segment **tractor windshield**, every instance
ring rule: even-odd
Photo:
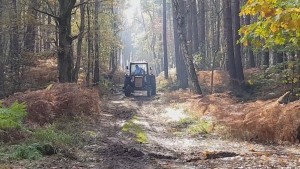
[[[133,75],[146,75],[148,70],[147,69],[147,64],[143,63],[138,63],[134,64],[131,64],[130,70],[130,74]]]

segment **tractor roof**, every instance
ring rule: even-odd
[[[147,64],[149,62],[143,61],[133,61],[135,62],[130,62],[130,64]]]

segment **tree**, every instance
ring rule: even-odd
[[[179,87],[183,89],[189,88],[188,87],[188,83],[187,72],[184,61],[183,60],[182,51],[181,53],[180,46],[178,32],[175,10],[171,10],[173,11],[173,22],[174,40],[174,46],[175,54],[176,70],[177,80],[179,83]]]
[[[81,62],[82,54],[82,50],[83,36],[84,38],[83,33],[85,29],[85,5],[81,5],[80,8],[80,23],[79,30],[80,34],[78,38],[77,49],[77,56],[76,63],[74,69],[72,73],[72,80],[73,78],[75,83],[76,82],[78,81],[78,76]],[[84,0],[80,0],[80,3],[84,3]]]
[[[4,67],[4,53],[3,42],[4,44],[3,39],[3,35],[0,33],[0,91],[2,91],[5,80]],[[3,18],[3,3],[2,1],[4,0],[0,0],[0,20],[4,19]],[[0,25],[0,32],[1,32],[2,32],[2,25]]]
[[[38,14],[36,10],[34,10],[34,8],[38,8],[38,4],[37,0],[32,0],[29,2],[28,11],[27,22],[26,27],[26,31],[24,41],[24,50],[27,52],[33,53],[35,49],[35,41],[37,32],[36,29],[36,25],[35,23],[37,19],[37,14]]]
[[[233,23],[232,27],[233,33],[234,54],[235,63],[237,78],[240,84],[243,83],[244,79],[243,67],[242,63],[241,48],[240,43],[238,43],[239,38],[240,40],[239,32],[238,32],[240,28],[240,19],[239,15],[240,11],[240,5],[239,0],[234,0],[236,1],[232,1],[232,11]]]
[[[13,83],[12,90],[14,91],[19,89],[20,85],[20,61],[21,59],[19,41],[19,36],[18,31],[19,33],[18,21],[18,17],[17,4],[16,0],[12,0],[11,3],[11,11],[10,18],[11,24],[10,43],[10,63],[12,72],[12,76],[11,76]]]
[[[165,79],[168,79],[168,65],[169,67],[168,60],[168,52],[167,45],[168,47],[167,42],[167,7],[166,0],[163,0],[163,37],[164,59],[164,75]]]
[[[95,30],[95,36],[94,40],[95,50],[94,73],[94,83],[99,83],[100,81],[100,60],[99,43],[99,30],[100,32],[99,18],[100,2],[101,1],[97,0],[95,2],[95,16],[94,20]]]
[[[197,5],[196,0],[190,0],[190,4],[192,20],[192,24],[193,40],[193,53],[197,53],[199,50],[199,41],[198,28],[197,11]]]
[[[75,6],[76,0],[59,0],[59,2],[60,8],[59,6],[60,15],[56,18],[58,23],[59,35],[59,39],[58,60],[59,78],[59,82],[63,83],[67,82],[71,82],[73,81],[72,77],[73,65],[73,59],[72,42],[74,39],[71,34],[71,20],[72,10]]]
[[[249,46],[247,48],[247,56],[248,54],[250,68],[252,68],[256,67],[255,59],[253,51],[251,44],[249,44]],[[250,25],[251,23],[251,18],[248,14],[246,17],[245,15],[245,23],[246,25]]]
[[[223,3],[224,11],[223,18],[224,22],[223,23],[224,30],[225,48],[225,56],[227,60],[228,64],[228,68],[227,69],[229,70],[230,80],[232,85],[237,85],[237,78],[235,62],[234,54],[233,37],[232,26],[231,7],[231,1],[229,0],[224,0],[222,1]]]
[[[88,50],[87,48],[87,65],[86,76],[86,80],[87,86],[90,86],[91,74],[92,71],[91,70],[92,66],[91,66],[93,49],[92,33],[91,30],[91,18],[90,13],[91,15],[90,8],[91,7],[87,6],[87,13],[88,19],[87,23],[88,21],[87,29],[88,33],[87,38],[88,43],[87,46]]]
[[[178,32],[180,45],[184,60],[185,64],[187,68],[188,73],[188,77],[191,83],[191,87],[194,92],[198,94],[201,94],[202,92],[199,83],[197,75],[195,69],[192,55],[188,49],[187,41],[186,36],[185,23],[185,19],[184,15],[182,11],[184,11],[184,7],[181,0],[172,0],[174,13],[175,13],[177,24],[177,30]]]
[[[71,82],[75,81],[72,79],[73,63],[73,55],[72,42],[79,36],[72,36],[72,28],[71,23],[72,17],[72,11],[75,6],[76,2],[76,0],[59,0],[59,15],[57,16],[53,13],[55,12],[49,13],[34,8],[35,10],[44,14],[46,14],[56,19],[56,21],[58,28],[58,61],[59,81],[60,83]],[[54,11],[51,8],[50,11]]]
[[[275,49],[283,48],[289,51],[294,51],[300,49],[300,10],[299,3],[296,3],[295,0],[284,0],[280,1],[268,0],[248,0],[241,11],[241,15],[258,16],[258,20],[252,24],[243,26],[240,30],[242,36],[241,41],[245,46],[249,46],[249,42],[257,48],[277,48]]]
[[[205,66],[205,58],[206,54],[205,49],[206,43],[206,33],[205,28],[206,30],[205,17],[205,0],[198,0],[198,5],[199,11],[198,18],[199,26],[198,24],[199,30],[199,48],[200,56],[202,60],[201,61],[201,65],[203,69]]]

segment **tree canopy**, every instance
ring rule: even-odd
[[[245,46],[249,45],[249,42],[256,47],[262,47],[266,48],[281,47],[288,51],[294,51],[295,49],[299,49],[300,45],[300,4],[298,0],[284,0],[248,0],[242,9],[240,15],[248,15],[257,16],[257,21],[249,25],[245,25],[240,29],[240,33],[242,36],[241,41]]]

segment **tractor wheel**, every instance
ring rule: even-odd
[[[152,95],[156,95],[156,80],[155,76],[151,76],[151,93]]]
[[[151,88],[149,86],[147,89],[147,97],[151,97]]]
[[[130,97],[131,93],[132,90],[130,85],[127,85],[125,89],[124,90],[125,95],[126,97]]]

